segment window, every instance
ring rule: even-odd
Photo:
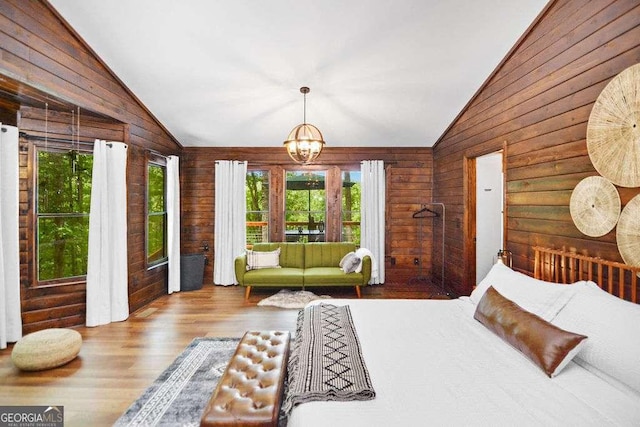
[[[342,222],[341,227],[341,240],[345,242],[352,242],[359,246],[360,243],[360,224],[361,218],[360,214],[361,192],[361,171],[342,171],[342,189],[341,218]]]
[[[253,245],[254,243],[269,242],[269,175],[268,171],[263,171],[253,170],[247,172],[245,188],[246,200],[246,240],[247,245]]]
[[[307,172],[297,171],[287,171],[286,176],[285,209],[285,233],[287,241],[300,241],[304,242],[325,241],[326,208],[326,198],[325,183],[326,173],[322,171]]]
[[[147,264],[152,265],[159,264],[167,259],[167,222],[166,199],[166,166],[155,163],[149,163],[148,168],[147,193]]]
[[[86,276],[87,270],[89,219],[93,157],[90,153],[81,151],[38,147],[36,151],[36,233],[36,269],[38,282],[51,281]]]

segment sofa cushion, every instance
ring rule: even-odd
[[[244,284],[249,286],[256,285],[303,285],[303,274],[304,270],[299,268],[290,268],[282,267],[284,268],[263,269],[247,271],[244,275]]]
[[[280,267],[300,268],[304,268],[304,258],[305,254],[304,249],[304,244],[300,243],[276,242],[270,243],[257,243],[253,245],[253,251],[273,251],[280,248]]]
[[[358,285],[363,285],[363,277],[362,273],[345,273],[341,268],[336,266],[337,267],[311,267],[304,270],[304,285],[347,285],[349,284]]]
[[[320,243],[308,243],[304,245],[304,268],[317,267],[334,267],[338,268],[341,260],[348,252],[355,252],[356,248],[354,243],[346,242],[322,242]]]

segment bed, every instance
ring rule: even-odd
[[[612,295],[626,295],[631,301],[637,298],[637,270],[624,265],[564,252],[535,248],[535,273],[541,280],[518,273],[501,264],[496,265],[470,296],[452,300],[330,300],[331,304],[338,306],[348,305],[375,393],[373,400],[340,402],[326,401],[304,403],[294,407],[289,418],[289,426],[336,426],[490,425],[549,426],[556,425],[605,426],[609,425],[640,426],[640,337],[637,332],[640,321],[640,306]],[[515,348],[474,318],[478,305],[487,303],[482,297],[494,291],[559,328],[588,336],[577,352],[553,378]],[[550,284],[550,276],[556,282],[573,283],[569,285]],[[589,280],[598,280],[608,293]]]

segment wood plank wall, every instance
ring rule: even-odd
[[[597,174],[588,156],[585,139],[588,118],[595,100],[608,82],[627,67],[640,62],[640,3],[636,0],[598,0],[588,1],[558,0],[551,3],[536,24],[485,84],[441,138],[434,148],[434,199],[446,203],[450,213],[446,228],[446,278],[459,293],[468,294],[473,284],[467,279],[469,266],[465,247],[465,159],[506,148],[507,249],[514,253],[514,268],[532,273],[533,245],[570,249],[609,259],[620,260],[615,241],[615,231],[601,238],[591,238],[581,234],[572,222],[569,212],[569,201],[572,190],[581,179]],[[640,190],[619,188],[623,206]]]
[[[44,93],[42,101],[50,97],[51,106],[70,104],[81,108],[81,112],[91,112],[110,119],[92,128],[88,113],[84,128],[81,115],[81,139],[110,139],[115,136],[129,143],[128,172],[128,200],[129,304],[132,312],[166,292],[166,267],[147,270],[144,252],[145,195],[146,157],[149,149],[165,154],[178,154],[182,148],[173,138],[78,37],[66,26],[45,1],[2,0],[0,6],[0,83],[4,92],[30,102]],[[84,284],[35,289],[29,263],[32,249],[26,227],[27,221],[23,216],[21,234],[21,275],[24,333],[48,327],[84,324]],[[33,178],[28,166],[29,145],[23,141],[21,156],[21,207],[25,216],[31,213],[33,195],[28,192],[28,180]],[[18,126],[33,133],[44,133],[43,112],[23,106],[18,113]],[[67,117],[62,113],[51,113],[52,125],[61,134],[70,135]],[[12,109],[11,104],[3,103],[3,110]],[[118,123],[117,127],[105,126],[106,122]],[[59,124],[55,124],[55,117],[60,117]]]
[[[405,283],[420,273],[420,267],[413,264],[414,257],[421,258],[424,275],[430,275],[431,263],[432,220],[424,220],[422,242],[418,242],[419,221],[412,218],[412,213],[419,209],[422,203],[431,201],[432,185],[432,150],[428,148],[325,148],[315,167],[300,167],[291,161],[283,148],[273,148],[185,148],[181,163],[182,184],[181,199],[182,206],[181,243],[183,253],[201,252],[202,242],[207,241],[213,251],[214,233],[214,213],[215,197],[214,166],[216,160],[247,160],[249,164],[272,170],[272,187],[282,186],[282,179],[277,178],[278,170],[282,176],[284,170],[292,168],[302,170],[316,167],[325,169],[349,167],[358,171],[360,160],[383,160],[387,166],[387,238],[386,282]],[[205,268],[205,283],[213,283],[212,262]],[[212,260],[212,250],[207,257]],[[272,216],[278,213],[272,209]]]

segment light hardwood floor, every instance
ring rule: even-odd
[[[208,285],[201,290],[166,295],[130,315],[129,320],[93,328],[77,327],[83,338],[83,344],[79,357],[65,366],[50,370],[32,373],[22,372],[14,367],[10,357],[12,346],[0,352],[0,405],[64,405],[66,426],[111,426],[128,407],[182,351],[196,337],[241,337],[246,330],[294,330],[297,311],[257,306],[256,302],[278,291],[254,289],[248,302],[244,300],[244,287],[220,287]],[[363,298],[427,298],[435,289],[424,282],[412,285],[387,284],[363,289]],[[356,298],[353,288],[335,289],[311,289],[318,294],[329,294],[336,298]]]

